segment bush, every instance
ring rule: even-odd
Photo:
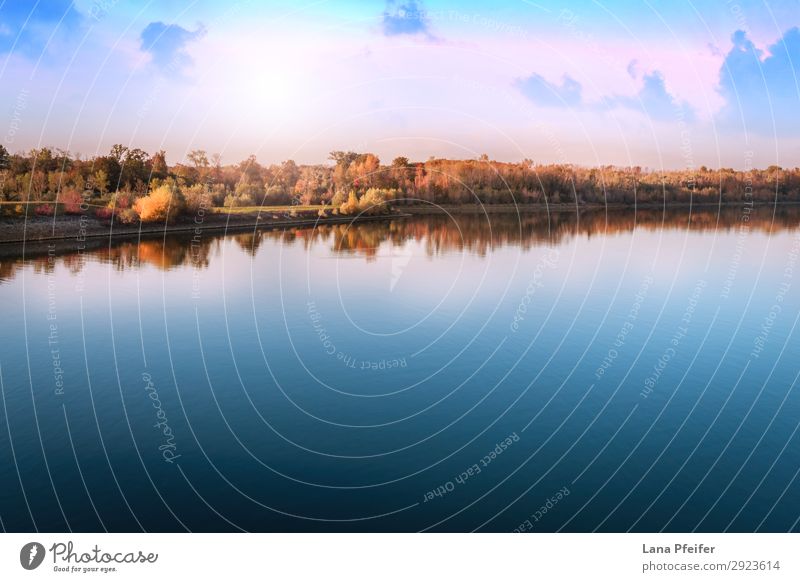
[[[111,220],[114,214],[114,210],[108,206],[103,208],[99,208],[95,211],[95,215],[98,219],[103,220]]]
[[[260,205],[263,201],[265,192],[262,185],[240,181],[236,186],[235,193],[226,197],[226,206],[249,206]],[[234,203],[228,204],[229,199]]]
[[[139,198],[134,204],[134,209],[138,215],[142,222],[172,222],[184,210],[184,199],[178,187],[173,184],[164,184],[153,190],[149,195]]]
[[[126,208],[118,211],[117,215],[117,219],[120,223],[125,224],[133,224],[139,222],[139,216],[135,210],[131,208]]]
[[[346,198],[345,193],[341,190],[337,190],[331,199],[331,205],[337,208],[346,202]]]
[[[200,210],[207,210],[213,205],[212,194],[204,184],[197,184],[187,189],[185,189],[184,194],[186,205],[186,212],[196,216]]]
[[[55,212],[54,206],[48,204],[44,204],[36,207],[34,211],[36,215],[43,216],[53,216]]]
[[[112,195],[107,207],[117,210],[127,209],[131,208],[132,202],[132,196],[130,192],[117,192]]]
[[[63,191],[60,197],[60,202],[63,204],[64,214],[81,214],[82,212],[83,197],[79,191],[74,189],[68,189],[70,190]]]
[[[265,201],[267,204],[278,205],[290,204],[292,200],[290,195],[279,185],[273,185],[266,189],[265,197]]]
[[[211,186],[209,191],[211,196],[212,204],[214,206],[220,206],[224,205],[224,199],[226,195],[226,187],[222,184],[215,184]]]
[[[250,197],[246,195],[238,196],[234,194],[229,194],[231,195],[226,196],[224,202],[225,207],[243,207],[254,206],[254,200]]]
[[[340,213],[345,215],[356,214],[359,208],[358,198],[352,189],[349,193],[347,202],[341,204],[340,209]]]
[[[379,214],[385,211],[386,207],[386,192],[383,190],[375,188],[370,188],[361,198],[358,202],[358,207],[361,212],[367,214]]]

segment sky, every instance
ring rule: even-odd
[[[0,142],[11,152],[51,145],[85,157],[106,153],[115,142],[153,152],[165,148],[169,163],[182,162],[193,148],[221,154],[224,163],[237,163],[253,153],[264,164],[293,159],[300,163],[324,163],[332,149],[377,153],[386,164],[398,155],[421,161],[430,157],[473,158],[486,154],[497,160],[666,168],[800,166],[800,0],[542,1],[402,0],[258,1],[0,0]]]

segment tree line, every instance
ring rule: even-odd
[[[164,150],[150,154],[140,149],[116,144],[107,155],[82,158],[60,149],[42,148],[11,154],[0,144],[0,203],[38,203],[37,212],[45,214],[61,206],[64,212],[84,212],[92,206],[99,217],[123,220],[168,220],[203,207],[241,207],[287,205],[327,205],[330,211],[345,214],[382,211],[386,204],[552,204],[561,205],[681,203],[696,202],[748,202],[763,203],[800,201],[800,168],[788,169],[772,166],[765,169],[742,170],[705,168],[667,171],[615,166],[587,167],[568,164],[537,164],[530,160],[515,163],[492,161],[486,156],[464,160],[436,159],[414,161],[399,156],[386,166],[375,154],[346,151],[332,151],[327,164],[300,165],[291,160],[279,164],[263,165],[253,156],[234,164],[222,164],[221,155],[193,149],[182,163],[169,164]]]

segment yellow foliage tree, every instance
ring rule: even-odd
[[[347,202],[343,203],[340,208],[340,213],[343,214],[348,215],[357,213],[359,210],[359,203],[355,191],[351,190],[349,194]]]
[[[359,209],[363,214],[380,214],[386,210],[386,194],[383,190],[375,188],[370,188],[361,198],[358,203]]]
[[[134,209],[138,214],[142,222],[173,222],[183,209],[184,201],[180,191],[177,187],[169,184],[164,184],[151,191],[149,195],[137,199],[134,205]]]

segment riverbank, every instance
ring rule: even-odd
[[[400,207],[404,213],[417,215],[422,214],[479,214],[549,212],[573,212],[613,210],[623,210],[627,211],[638,210],[677,210],[694,208],[707,210],[717,208],[726,209],[746,206],[759,207],[800,207],[800,202],[787,202],[769,203],[737,201],[733,202],[710,203],[706,202],[698,203],[642,203],[634,205],[621,203],[599,204],[590,203],[572,204],[467,204],[452,205],[422,204]]]
[[[87,242],[93,239],[111,239],[140,238],[178,234],[197,235],[242,232],[257,229],[306,227],[324,224],[333,224],[392,219],[402,217],[402,213],[379,215],[345,216],[283,216],[270,214],[220,213],[209,212],[200,220],[180,220],[168,225],[164,224],[155,225],[135,224],[131,225],[115,224],[86,215],[66,215],[55,217],[0,218],[0,245],[7,247],[19,247],[41,243],[60,242]]]
[[[126,225],[99,219],[89,215],[75,215],[12,217],[0,217],[0,254],[6,255],[40,246],[52,245],[74,247],[84,245],[97,247],[111,240],[160,237],[173,234],[195,235],[237,233],[263,229],[309,227],[320,225],[395,219],[411,215],[440,214],[498,214],[556,212],[586,212],[644,210],[655,211],[699,209],[729,209],[744,206],[744,202],[733,203],[660,204],[639,204],[634,207],[626,204],[571,204],[535,204],[523,205],[505,204],[483,205],[472,204],[454,205],[421,204],[398,207],[395,212],[381,215],[342,216],[338,215],[318,216],[317,211],[279,212],[267,207],[261,212],[226,211],[215,209],[196,219],[183,218],[170,225],[160,224],[156,225],[138,224]],[[778,203],[775,207],[799,207],[800,203]],[[761,208],[773,206],[772,204],[754,204]]]

